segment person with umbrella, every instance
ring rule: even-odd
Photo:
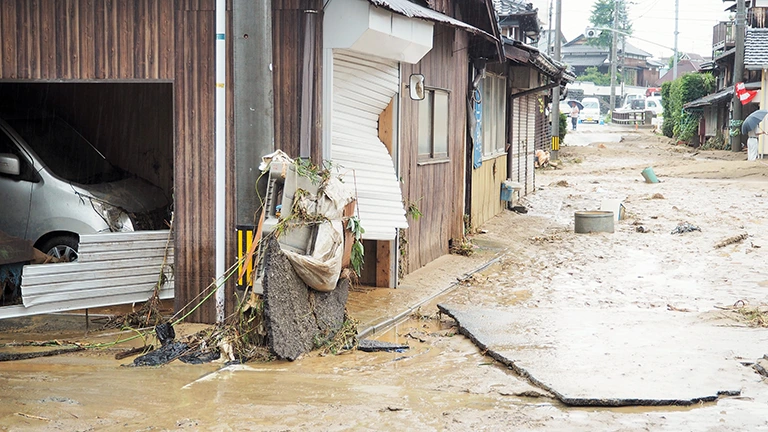
[[[569,101],[571,102],[568,102],[572,109],[571,110],[570,114],[572,125],[572,129],[575,131],[577,127],[577,124],[579,116],[580,110],[577,102],[573,101]]]
[[[766,134],[759,126],[768,114],[768,110],[757,110],[747,117],[742,124],[741,129],[742,133],[748,135],[747,147],[748,151],[748,160],[754,160],[758,158],[758,136]]]

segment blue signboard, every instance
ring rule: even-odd
[[[474,92],[473,98],[474,118],[475,119],[474,126],[474,130],[472,131],[473,141],[473,165],[474,169],[479,169],[482,165],[483,148],[482,139],[482,102],[481,100],[482,96],[481,85]]]

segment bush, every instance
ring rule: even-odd
[[[559,133],[560,143],[562,144],[566,135],[568,128],[568,116],[564,113],[560,113],[559,124]]]
[[[688,73],[671,82],[663,83],[661,92],[662,98],[664,122],[662,130],[665,136],[686,141],[690,140],[697,131],[700,115],[699,113],[685,112],[682,107],[688,103],[711,93],[714,89],[715,80],[711,74]]]

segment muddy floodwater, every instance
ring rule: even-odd
[[[738,357],[735,351],[721,359],[739,366],[739,395],[687,406],[647,407],[571,407],[484,353],[461,333],[451,318],[438,314],[437,303],[502,308],[510,313],[552,310],[658,312],[721,330],[731,328],[765,333],[730,308],[739,301],[757,307],[768,303],[768,234],[766,230],[768,210],[768,164],[746,161],[746,154],[693,150],[646,133],[629,133],[619,139],[562,149],[560,169],[536,171],[537,192],[523,200],[529,214],[504,213],[482,228],[488,232],[473,234],[473,242],[480,248],[503,252],[495,263],[459,283],[455,289],[423,306],[409,319],[375,338],[409,345],[411,349],[389,353],[351,352],[334,356],[309,355],[294,362],[251,363],[227,367],[219,363],[192,366],[176,362],[157,368],[128,368],[131,359],[114,360],[115,349],[91,350],[45,358],[0,363],[0,429],[17,431],[186,430],[225,431],[256,430],[274,431],[411,430],[437,431],[502,430],[529,431],[768,431],[768,383],[749,366],[758,359]],[[85,320],[80,316],[56,316],[1,323],[0,342],[31,339],[83,340]],[[598,209],[604,200],[622,200],[628,217],[616,223],[615,234],[573,234],[573,212]],[[639,171],[652,165],[662,184],[645,184]],[[702,230],[679,235],[670,233],[681,222],[693,223]],[[440,271],[433,279],[445,278],[444,270],[427,268],[414,277],[429,281],[429,271]],[[92,332],[88,339],[102,342],[122,337]],[[544,343],[530,327],[519,329],[532,335],[526,344]],[[745,233],[746,237],[719,248],[718,242]],[[198,327],[185,324],[177,333],[193,333]],[[580,142],[589,139],[587,130],[581,130]],[[556,315],[546,328],[556,328]],[[694,343],[708,344],[704,337]]]

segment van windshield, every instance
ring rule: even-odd
[[[599,106],[597,102],[591,101],[586,101],[588,102],[584,102],[583,105],[585,109],[599,109]]]
[[[124,178],[123,172],[109,163],[90,143],[68,124],[59,118],[46,118],[8,120],[8,122],[52,172],[63,179],[72,182],[86,185],[116,181]]]

